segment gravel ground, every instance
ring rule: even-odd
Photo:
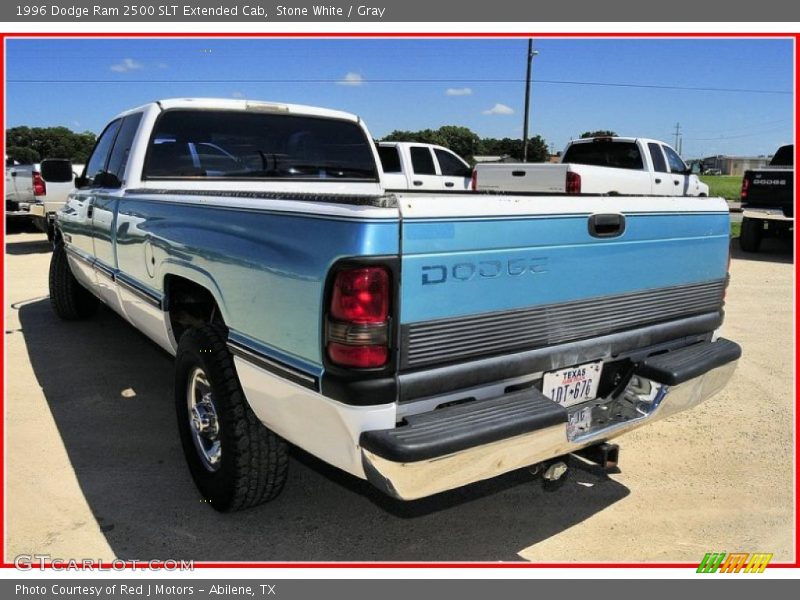
[[[769,239],[762,253],[751,258],[734,253],[724,335],[742,344],[744,355],[728,389],[696,409],[620,437],[622,470],[608,475],[590,466],[577,466],[561,491],[546,494],[525,470],[411,504],[392,501],[362,482],[294,450],[286,490],[274,503],[239,514],[221,516],[200,502],[183,462],[172,412],[172,359],[106,309],[90,322],[62,323],[52,315],[47,297],[48,246],[41,234],[22,232],[8,235],[6,251],[6,374],[7,560],[20,553],[46,553],[56,557],[223,560],[582,561],[699,561],[707,551],[773,551],[776,561],[793,561],[793,250],[789,243]]]

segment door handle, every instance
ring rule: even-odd
[[[526,174],[526,172],[521,170],[514,170],[516,171],[512,171],[512,176],[515,177],[524,177]]]
[[[658,178],[656,178],[655,181],[656,184],[660,184],[662,181],[662,179]]]
[[[595,214],[590,216],[588,220],[588,228],[590,236],[601,238],[607,238],[616,237],[625,232],[625,219],[624,215],[615,213],[609,214]]]
[[[12,177],[17,177],[18,173],[15,171],[10,173]]]
[[[680,181],[678,180],[674,180],[674,185],[679,185],[680,183]]]
[[[454,183],[452,182],[445,182],[445,186],[450,188],[454,187]]]
[[[423,185],[423,182],[418,180],[416,180],[412,182],[414,186],[419,186]]]

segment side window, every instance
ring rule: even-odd
[[[442,175],[448,176],[465,177],[471,176],[471,169],[465,164],[454,154],[450,152],[438,149],[435,149],[435,153],[439,164]]]
[[[684,173],[687,169],[686,165],[678,154],[671,148],[667,146],[663,146],[664,151],[667,157],[667,158],[671,172],[676,173]]]
[[[137,113],[124,117],[114,144],[106,170],[121,180],[123,176],[132,144],[140,123],[142,115],[141,113]]]
[[[95,177],[106,170],[112,147],[117,134],[121,125],[121,120],[117,119],[109,124],[97,140],[95,147],[85,169],[85,174],[87,178],[87,184],[92,185]]]
[[[398,173],[402,172],[398,148],[395,146],[378,146],[378,152],[384,173]]]
[[[659,144],[653,143],[648,143],[648,147],[654,168],[654,171],[664,173],[668,172],[665,160]]]
[[[415,174],[424,175],[436,175],[433,159],[429,148],[425,147],[415,147],[410,148],[412,167]]]

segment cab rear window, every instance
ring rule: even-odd
[[[770,163],[771,166],[793,166],[794,154],[794,149],[793,145],[786,145],[779,148],[773,157]]]
[[[147,154],[144,171],[145,178],[256,179],[339,180],[377,180],[376,166],[370,142],[357,124],[349,121],[305,116],[238,111],[176,109],[165,112],[156,124]]]
[[[573,144],[567,150],[562,160],[565,163],[580,164],[628,169],[643,169],[644,165],[638,145],[634,142],[592,141],[592,142]]]

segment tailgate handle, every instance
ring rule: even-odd
[[[591,236],[601,238],[607,238],[616,237],[622,234],[625,229],[625,217],[621,214],[612,213],[610,214],[597,214],[591,215],[588,221],[588,229]]]
[[[516,171],[512,171],[512,176],[515,177],[524,177],[526,174],[526,172],[522,170],[514,170]]]

